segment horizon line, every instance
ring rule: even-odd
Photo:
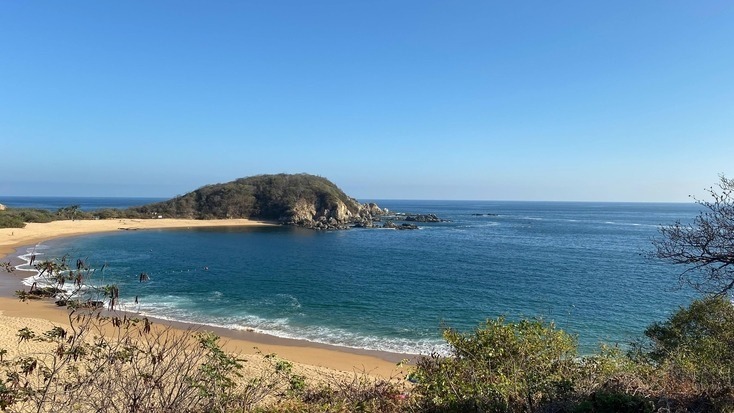
[[[360,202],[383,201],[411,201],[434,202],[512,202],[545,203],[626,203],[649,204],[695,204],[695,202],[671,201],[661,201],[605,200],[534,200],[512,199],[451,199],[429,198],[374,198],[352,197]],[[166,196],[96,196],[84,195],[82,196],[74,195],[0,195],[0,201],[4,198],[48,198],[61,199],[66,198],[89,199],[146,199],[167,200],[175,198],[180,195],[164,197]]]

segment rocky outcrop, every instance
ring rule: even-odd
[[[395,223],[392,221],[386,221],[382,226],[382,228],[388,229],[405,230],[412,230],[419,229],[418,225],[413,224],[403,223],[399,225]]]
[[[417,214],[415,215],[406,215],[405,221],[414,222],[429,222],[433,223],[440,222],[444,222],[444,220],[438,217],[434,214]]]
[[[0,211],[6,210],[6,206],[2,204],[0,204]]]
[[[288,213],[279,220],[284,224],[319,230],[329,230],[346,229],[351,227],[370,228],[375,226],[374,222],[387,212],[374,203],[359,204],[356,200],[349,198],[346,202],[341,200],[332,201],[326,205],[321,202],[310,202],[304,199],[299,199]]]

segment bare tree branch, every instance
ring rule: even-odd
[[[652,242],[655,248],[653,255],[657,258],[689,267],[679,275],[681,283],[688,284],[704,294],[727,295],[734,287],[734,197],[734,179],[728,179],[722,175],[716,188],[711,187],[707,190],[712,200],[695,200],[703,209],[691,223],[684,224],[679,221],[659,229],[659,237]]]

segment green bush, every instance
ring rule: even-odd
[[[418,361],[414,375],[417,384],[415,390],[419,393],[421,409],[431,411],[488,411],[501,412],[534,411],[544,404],[569,398],[572,393],[577,366],[574,360],[577,355],[576,339],[553,325],[539,320],[512,322],[506,322],[504,318],[489,319],[485,325],[466,335],[454,330],[445,330],[444,336],[451,348],[451,357],[444,357],[436,354]]]
[[[0,228],[23,228],[26,224],[20,216],[14,215],[9,214],[4,211],[0,213]]]
[[[654,323],[645,330],[645,335],[650,340],[651,348],[648,354],[654,361],[662,361],[670,358],[683,350],[705,358],[697,361],[707,363],[713,358],[729,362],[734,362],[734,307],[731,301],[722,296],[714,296],[693,301],[689,307],[680,309],[666,321]]]
[[[25,224],[30,222],[41,223],[50,222],[56,219],[56,216],[52,213],[48,211],[40,209],[20,208],[9,208],[3,211],[0,211],[0,228],[23,228]]]
[[[646,346],[638,347],[638,355],[667,372],[670,382],[679,382],[683,385],[690,386],[696,392],[716,398],[722,397],[731,399],[734,388],[734,307],[728,298],[721,296],[714,296],[694,301],[689,307],[680,309],[666,321],[653,324],[644,332],[649,341]]]
[[[654,403],[646,398],[639,395],[629,394],[618,392],[599,392],[593,394],[587,399],[578,404],[573,410],[574,413],[651,413],[655,411]]]

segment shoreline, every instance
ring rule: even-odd
[[[401,360],[414,358],[414,355],[393,353],[325,344],[296,339],[284,338],[256,332],[231,329],[200,324],[146,317],[155,324],[169,326],[180,331],[211,331],[220,336],[227,351],[243,354],[255,354],[258,350],[264,353],[276,353],[279,357],[302,365],[352,373],[359,372],[390,379],[404,372],[395,365]],[[16,262],[23,249],[48,240],[73,237],[96,233],[136,230],[229,226],[275,226],[275,223],[242,219],[228,220],[210,220],[154,219],[147,220],[127,219],[76,221],[57,221],[42,224],[30,223],[24,228],[0,228],[0,256],[3,262]],[[67,310],[45,300],[34,300],[22,302],[13,296],[14,291],[23,288],[21,282],[22,277],[0,270],[0,312],[5,316],[21,318],[36,318],[60,324],[68,324]],[[106,313],[121,316],[125,314],[136,317],[144,317],[134,312],[115,311]]]
[[[250,227],[279,226],[274,222],[249,220],[249,219],[205,220],[163,218],[165,219],[125,219],[93,220],[61,220],[44,223],[27,223],[24,228],[0,228],[0,257],[6,257],[14,252],[17,248],[53,239],[79,236],[97,233],[114,232],[125,230],[170,229],[199,227],[200,228],[233,226]]]

